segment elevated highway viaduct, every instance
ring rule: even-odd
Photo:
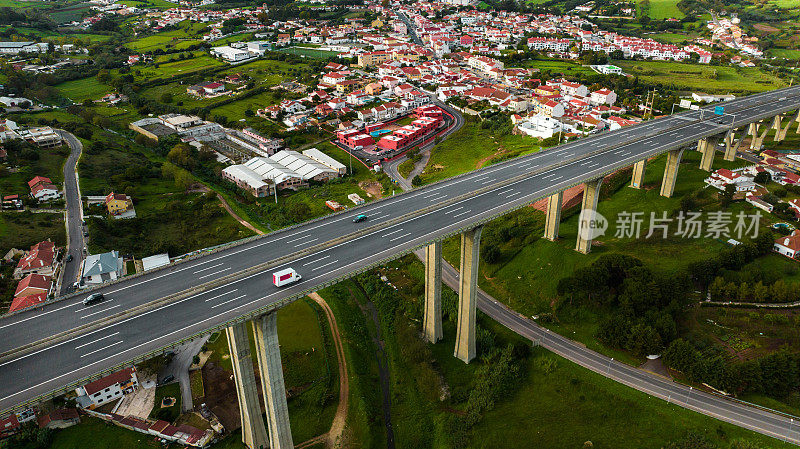
[[[725,103],[725,115],[715,116],[712,108],[690,111],[586,138],[548,150],[503,162],[399,195],[268,234],[227,245],[161,269],[126,278],[96,289],[108,299],[88,308],[80,303],[86,293],[62,298],[0,318],[0,410],[6,413],[55,395],[159,353],[180,342],[213,331],[225,331],[229,338],[244,427],[243,437],[248,447],[292,447],[275,325],[276,310],[302,296],[423,247],[428,253],[424,326],[426,337],[434,343],[441,337],[440,275],[440,242],[449,236],[462,235],[460,299],[456,356],[467,363],[475,356],[475,313],[479,243],[482,225],[501,215],[526,206],[539,199],[557,196],[572,185],[585,184],[584,209],[594,209],[602,176],[634,164],[633,188],[639,186],[647,159],[665,152],[669,155],[660,194],[670,196],[679,175],[678,164],[685,147],[696,146],[703,154],[703,168],[711,169],[718,140],[726,143],[725,159],[732,159],[743,140],[736,138],[740,127],[750,133],[755,146],[761,143],[771,128],[777,128],[776,139],[783,138],[799,117],[794,112],[788,125],[774,118],[800,109],[800,88],[794,87],[745,97]],[[261,412],[252,371],[252,357],[243,335],[247,325],[252,326],[258,341],[257,350],[268,420],[267,430],[255,416]],[[304,276],[301,282],[279,289],[271,284],[271,272],[290,266]],[[784,424],[781,417],[747,426],[732,416],[720,416],[724,420],[768,433]],[[550,200],[546,238],[558,237],[559,201]],[[591,240],[578,238],[576,250],[587,253],[591,248]],[[369,215],[364,223],[351,222],[355,214]]]

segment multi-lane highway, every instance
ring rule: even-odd
[[[453,234],[565,188],[598,177],[653,155],[691,143],[703,137],[725,131],[728,127],[714,119],[699,120],[699,111],[690,112],[587,138],[543,152],[508,161],[365,206],[234,245],[214,253],[103,287],[107,300],[87,308],[81,304],[82,297],[71,297],[0,319],[0,412],[47,394],[181,340],[223,326],[243,316],[271,310],[304,293],[400,255],[436,239]],[[800,88],[791,88],[726,102],[726,112],[735,114],[735,126],[800,107]],[[290,265],[303,275],[302,282],[280,290],[271,285],[271,272]],[[63,333],[70,336],[22,353],[14,349]],[[125,312],[164,297],[179,294],[171,302],[124,316]],[[249,268],[275,260],[275,266],[260,272],[247,273]],[[353,216],[362,213],[370,217],[365,223],[352,223]],[[89,323],[105,323],[98,329],[75,331]],[[218,283],[212,288],[197,288],[213,281]]]

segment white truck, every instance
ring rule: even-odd
[[[293,268],[287,268],[273,273],[273,282],[276,287],[280,287],[297,282],[302,279],[301,275],[296,272]]]

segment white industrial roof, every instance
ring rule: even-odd
[[[235,179],[243,181],[252,188],[256,190],[266,187],[267,185],[264,181],[261,175],[244,165],[232,165],[222,170]]]
[[[346,169],[345,165],[339,162],[332,157],[324,153],[316,148],[306,149],[302,154],[323,164],[335,170],[340,171]]]
[[[253,171],[263,179],[271,179],[277,184],[279,184],[290,178],[300,177],[301,176],[297,173],[269,158],[261,157],[255,157],[246,162],[243,166]]]
[[[146,257],[141,259],[144,271],[146,271],[163,266],[169,265],[170,259],[168,253],[164,253]]]
[[[295,151],[289,150],[284,150],[271,155],[270,159],[296,173],[305,180],[311,179],[322,173],[338,173],[328,166]]]

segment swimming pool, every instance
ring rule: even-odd
[[[369,134],[374,138],[376,138],[382,135],[383,134],[389,133],[392,131],[384,129],[382,129],[378,130],[370,131]]]

